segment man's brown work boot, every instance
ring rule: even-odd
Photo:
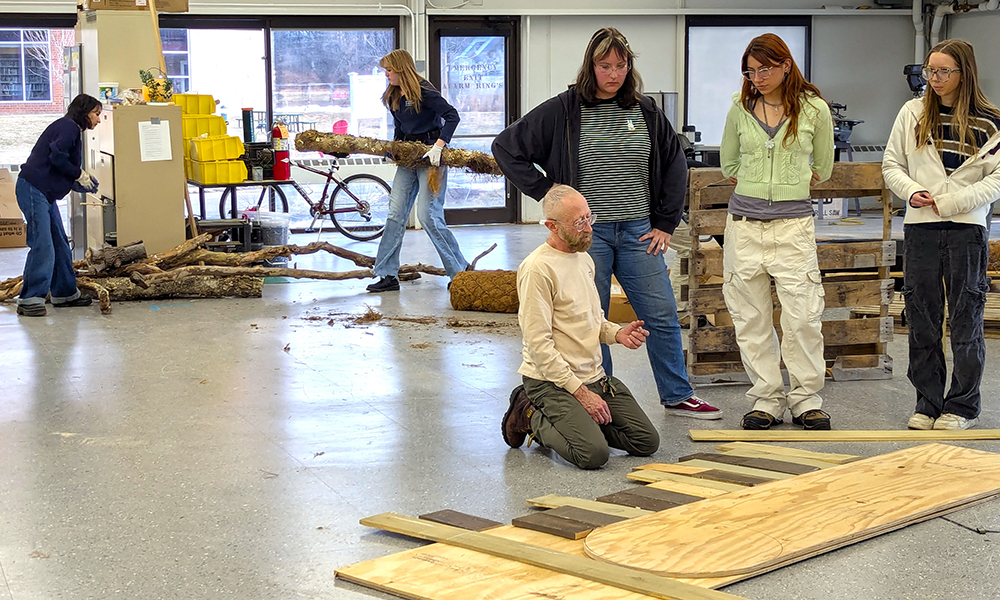
[[[509,407],[502,420],[502,432],[504,441],[513,449],[522,446],[528,434],[531,433],[530,418],[535,409],[528,398],[522,385],[515,388],[511,394]]]

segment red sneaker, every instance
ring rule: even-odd
[[[673,405],[665,406],[665,413],[669,415],[707,420],[714,420],[722,418],[722,410],[719,409],[705,402],[696,396],[690,398],[680,403]]]

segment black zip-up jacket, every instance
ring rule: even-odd
[[[523,193],[540,200],[554,184],[578,185],[578,162],[581,131],[581,99],[572,87],[566,91],[542,103],[500,133],[492,143],[492,152],[504,175]],[[672,234],[680,220],[683,210],[687,184],[687,168],[686,159],[677,136],[665,115],[649,97],[642,96],[640,104],[651,142],[649,162],[651,207],[650,221],[653,228]],[[538,171],[536,164],[546,172]]]
[[[400,98],[400,108],[394,111],[390,109],[394,119],[394,140],[418,141],[432,146],[439,138],[449,144],[460,121],[460,116],[457,110],[427,81],[421,81],[421,112],[416,112],[411,102],[404,97]]]
[[[55,202],[68,194],[74,183],[81,175],[82,153],[83,144],[80,125],[67,115],[50,124],[43,132],[36,142],[26,162],[21,165],[19,175],[44,194],[50,202]]]

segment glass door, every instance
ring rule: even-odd
[[[431,44],[429,78],[461,115],[461,122],[451,142],[451,147],[489,152],[494,137],[515,119],[517,97],[517,19],[460,19],[441,18],[430,21]],[[518,215],[514,195],[508,192],[505,179],[469,173],[453,168],[449,173],[448,188],[445,205],[447,222],[459,224],[516,222]]]

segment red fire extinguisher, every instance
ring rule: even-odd
[[[273,176],[274,180],[290,180],[290,140],[288,130],[284,123],[277,122],[272,130],[272,139],[274,159]]]

